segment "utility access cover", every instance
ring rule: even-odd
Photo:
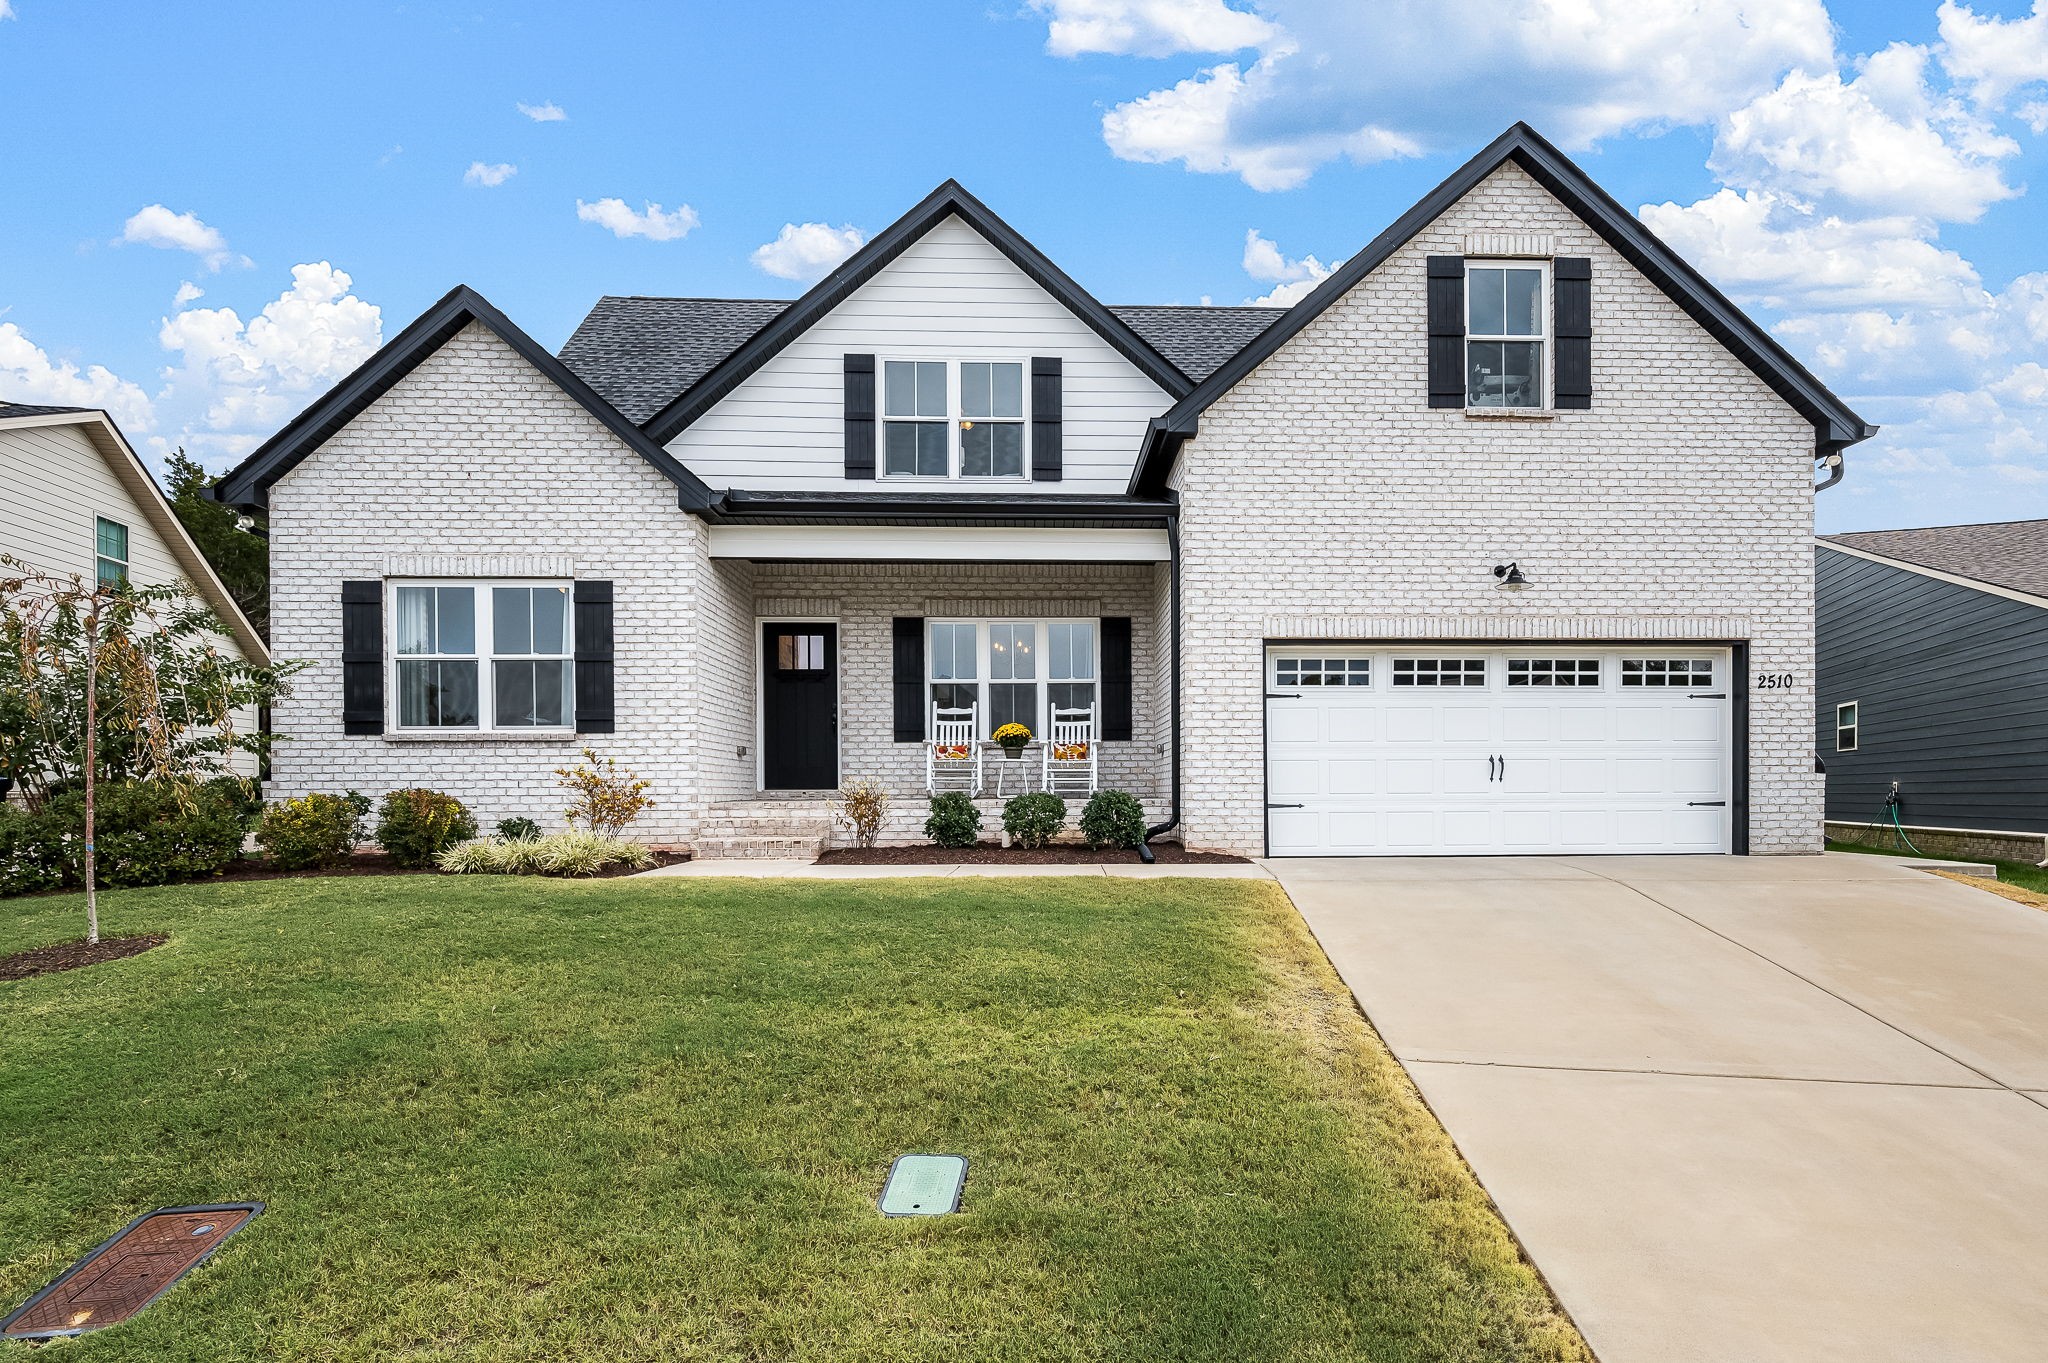
[[[127,1320],[161,1295],[263,1209],[261,1202],[169,1208],[143,1215],[85,1257],[0,1323],[0,1338],[32,1339],[76,1335]]]
[[[895,1159],[879,1201],[881,1213],[892,1217],[941,1215],[957,1211],[968,1163],[965,1157],[955,1155],[905,1154]]]

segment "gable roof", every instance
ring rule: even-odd
[[[269,649],[176,513],[150,471],[108,413],[97,409],[0,402],[0,432],[57,426],[75,426],[93,446],[145,516],[193,586],[204,597],[251,662],[269,665]]]
[[[472,288],[457,286],[354,371],[221,478],[212,495],[229,504],[266,505],[268,488],[469,324],[483,324],[677,486],[681,507],[699,511],[714,500],[709,488],[560,360],[549,353]]]
[[[2048,520],[2030,520],[1846,533],[1819,537],[1824,544],[1858,551],[1881,558],[2038,597],[2048,598]]]
[[[1533,128],[1519,121],[1456,171],[1331,274],[1284,317],[1235,354],[1151,426],[1129,487],[1135,496],[1162,489],[1179,445],[1196,433],[1201,413],[1415,236],[1507,162],[1525,170],[1815,426],[1817,453],[1832,452],[1868,438],[1876,431],[1796,360],[1791,354]]]
[[[960,185],[950,178],[902,217],[885,229],[643,424],[649,436],[664,444],[946,218],[957,215],[1172,397],[1178,398],[1191,389],[1190,381],[1126,323],[1092,297],[1043,254]]]
[[[646,422],[690,388],[793,303],[789,300],[607,296],[596,303],[558,353],[563,361],[631,421]],[[1199,382],[1286,312],[1286,308],[1253,306],[1110,305],[1106,308],[1192,383]]]

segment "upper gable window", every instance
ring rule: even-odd
[[[1024,427],[1024,365],[1020,362],[883,360],[883,474],[890,477],[992,479],[1022,479],[1027,475]]]
[[[1471,260],[1466,263],[1466,405],[1471,408],[1544,408],[1547,404],[1548,375],[1545,362],[1549,336],[1547,266],[1538,263]]]

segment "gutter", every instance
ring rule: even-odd
[[[1145,840],[1138,849],[1143,864],[1153,864],[1156,859],[1149,846],[1151,839],[1176,828],[1181,820],[1182,771],[1181,697],[1182,683],[1181,548],[1178,518],[1167,527],[1170,549],[1170,608],[1171,614],[1170,705],[1172,744],[1169,812],[1165,821],[1146,829]]]

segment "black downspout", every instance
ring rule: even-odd
[[[1170,549],[1170,648],[1171,781],[1169,814],[1164,821],[1146,830],[1145,840],[1138,849],[1141,862],[1153,864],[1156,858],[1149,845],[1150,839],[1176,828],[1180,821],[1181,793],[1181,759],[1182,741],[1180,715],[1182,671],[1181,580],[1181,549],[1177,517],[1167,527]]]

